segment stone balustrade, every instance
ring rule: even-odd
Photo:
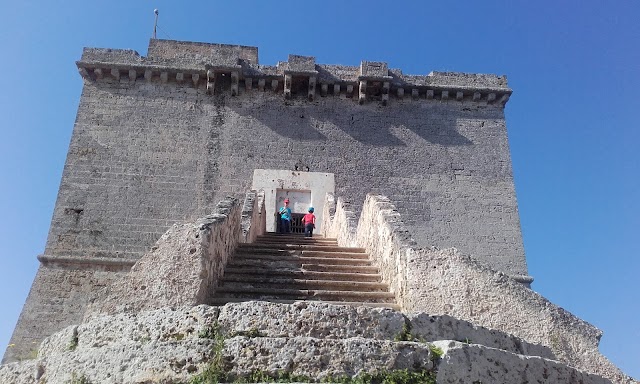
[[[384,196],[368,194],[366,198],[357,224],[349,204],[328,194],[326,203],[327,211],[323,219],[324,236],[337,238],[340,246],[356,246],[365,248],[381,271],[383,278],[395,295],[397,302],[405,313],[424,312],[434,315],[448,315],[485,327],[495,329],[512,334],[529,342],[548,346],[561,362],[585,371],[605,377],[617,383],[633,382],[599,352],[598,346],[602,331],[582,320],[533,291],[525,284],[470,257],[462,254],[455,249],[418,248],[392,202]]]

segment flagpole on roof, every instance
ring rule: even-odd
[[[157,28],[157,24],[159,12],[158,9],[154,9],[155,19],[153,32],[152,39],[156,39],[157,33],[156,35]]]

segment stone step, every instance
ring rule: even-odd
[[[400,311],[400,306],[394,303],[371,302],[359,301],[339,301],[317,300],[299,300],[277,299],[264,299],[259,302],[265,302],[281,304],[289,304],[309,302],[313,304],[323,304],[343,306],[361,306],[373,308],[388,308]],[[244,303],[253,300],[241,298],[221,297],[215,297],[209,305],[216,306],[221,306],[230,303]]]
[[[238,250],[255,249],[271,249],[294,250],[319,251],[339,252],[360,253],[366,252],[367,251],[363,248],[342,247],[330,245],[317,245],[295,244],[275,244],[253,243],[238,244]]]
[[[317,251],[277,249],[239,249],[235,252],[237,256],[244,255],[280,255],[285,256],[289,255],[306,256],[314,257],[339,258],[369,259],[368,253],[356,252],[343,252],[321,251]]]
[[[247,259],[237,258],[230,261],[227,265],[232,268],[247,267],[253,267],[262,268],[268,271],[279,270],[284,270],[293,271],[303,269],[301,270],[328,272],[337,272],[360,273],[374,274],[379,273],[378,267],[367,265],[339,264],[333,262],[337,259],[327,259],[332,263],[326,264],[309,263],[303,260],[274,260],[252,259]]]
[[[266,270],[263,268],[236,268],[229,266],[225,269],[224,277],[228,277],[247,278],[251,276],[263,278],[291,278],[310,279],[323,280],[346,281],[380,282],[381,278],[379,274],[371,273],[328,272],[316,271],[290,270]]]
[[[319,257],[309,256],[287,255],[252,254],[237,254],[230,262],[230,264],[238,261],[247,260],[260,260],[278,262],[286,262],[298,265],[303,263],[314,264],[337,265],[349,265],[370,266],[372,262],[368,259],[343,257]]]
[[[260,276],[252,276],[225,276],[222,280],[221,287],[229,288],[236,287],[277,288],[319,290],[344,290],[368,292],[371,291],[387,291],[388,285],[384,283],[376,282],[345,281],[335,280],[299,279],[275,278]]]
[[[259,300],[268,299],[283,299],[304,300],[315,299],[337,301],[354,301],[354,299],[360,299],[356,301],[379,302],[393,302],[395,297],[392,293],[386,292],[362,292],[358,291],[326,290],[288,289],[261,288],[247,287],[227,287],[223,286],[217,288],[218,297],[254,297]]]
[[[280,235],[276,236],[258,236],[256,239],[257,242],[263,241],[272,242],[285,242],[289,241],[299,243],[319,242],[322,243],[333,243],[337,244],[337,240],[332,238],[326,238],[312,237],[314,238],[305,237],[289,236]]]
[[[337,239],[335,238],[327,238],[320,234],[316,233],[310,238],[305,237],[304,234],[296,234],[292,233],[288,234],[282,234],[274,232],[267,232],[257,237],[260,238],[279,238],[284,237],[309,239],[323,239],[337,241]]]
[[[333,246],[335,247],[340,246],[336,242],[330,241],[288,241],[266,240],[262,239],[253,243],[244,243],[250,245],[267,245],[276,247],[280,247],[284,245],[301,246],[301,245],[308,246]]]
[[[303,243],[312,242],[318,242],[337,243],[337,239],[318,237],[307,237],[295,236],[277,235],[272,236],[258,236],[256,240],[257,242],[264,241],[271,241],[275,242],[290,241]]]

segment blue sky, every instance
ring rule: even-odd
[[[36,256],[43,251],[83,83],[74,64],[85,46],[134,49],[145,56],[153,24],[153,8],[160,9],[158,38],[259,46],[261,64],[273,64],[290,54],[315,55],[318,63],[358,65],[361,60],[385,61],[409,74],[426,74],[433,70],[505,74],[514,93],[505,108],[523,236],[530,273],[535,279],[532,289],[604,331],[600,350],[627,373],[640,378],[640,282],[640,247],[638,242],[640,223],[640,157],[636,149],[640,136],[640,4],[636,0],[496,1],[363,1],[329,0],[313,2],[293,1],[128,1],[92,2],[71,0],[62,2],[0,0],[0,40],[3,54],[0,63],[0,269],[0,351],[5,349],[37,269]]]

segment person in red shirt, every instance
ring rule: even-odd
[[[305,237],[312,237],[313,233],[313,229],[315,228],[315,222],[316,218],[314,214],[313,215],[314,209],[315,208],[311,207],[308,210],[309,213],[304,215],[303,220],[303,222],[305,230]]]

